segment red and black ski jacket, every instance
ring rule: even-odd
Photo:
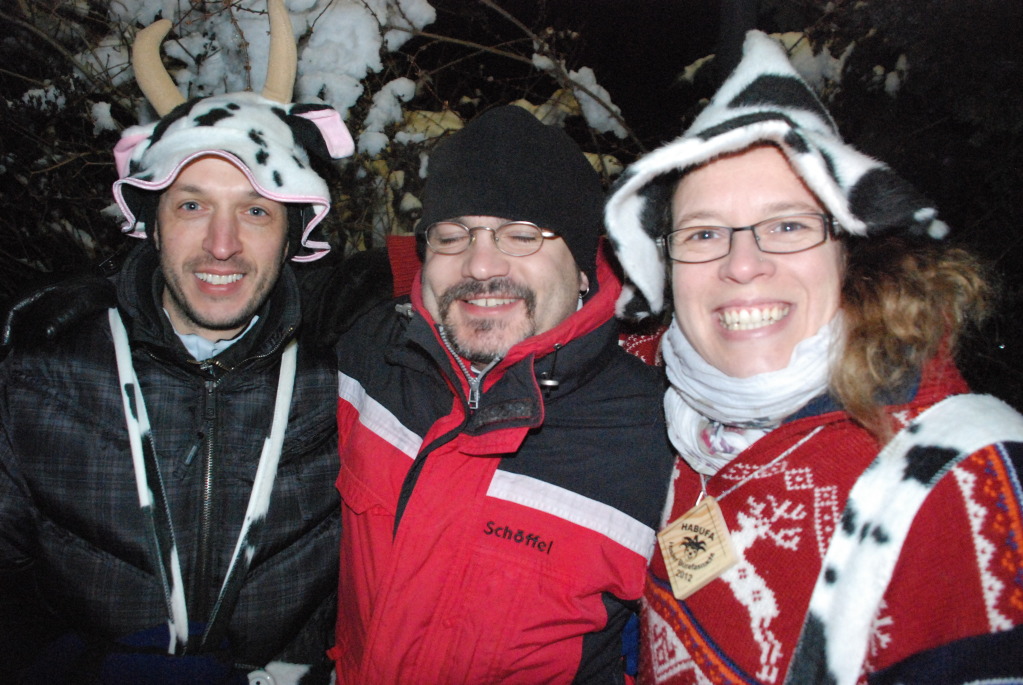
[[[661,407],[664,386],[658,371],[620,349],[612,309],[620,287],[606,264],[599,264],[599,291],[579,310],[554,329],[523,341],[481,379],[478,406],[470,410],[470,384],[423,307],[417,278],[411,296],[371,311],[339,344],[339,421],[341,469],[337,484],[342,497],[342,537],[337,644],[333,651],[340,683],[458,683],[623,682],[621,630],[641,593],[672,463]],[[537,379],[557,381],[549,391]]]

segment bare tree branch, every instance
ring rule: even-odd
[[[543,38],[539,36],[528,27],[504,9],[491,0],[479,0],[481,4],[496,12],[514,25],[532,40],[544,56],[548,57],[553,65],[553,75],[560,85],[583,93],[592,99],[606,111],[622,128],[641,151],[645,151],[643,144],[613,106],[595,93],[586,86],[571,78],[557,54]]]

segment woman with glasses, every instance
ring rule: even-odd
[[[670,437],[679,457],[645,593],[642,627],[641,680],[672,683],[814,683],[962,682],[1023,676],[1023,515],[1020,470],[1023,466],[1023,417],[995,398],[972,395],[952,360],[958,335],[985,310],[989,289],[974,258],[941,242],[947,230],[933,207],[886,166],[843,143],[828,113],[771,38],[751,31],[739,66],[684,135],[637,161],[621,178],[606,207],[608,233],[631,283],[618,308],[635,315],[658,313],[668,292],[675,314],[661,344],[670,383],[664,402]]]

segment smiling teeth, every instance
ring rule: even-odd
[[[720,321],[726,329],[732,331],[751,330],[770,325],[779,321],[789,313],[789,306],[776,306],[764,309],[747,309],[729,310],[721,314]]]
[[[513,298],[483,298],[479,299],[474,299],[468,300],[469,303],[476,306],[487,307],[494,307],[509,304],[516,300]]]
[[[221,275],[198,272],[200,273],[196,273],[197,278],[212,285],[226,285],[238,281],[244,276],[238,273],[227,275]]]

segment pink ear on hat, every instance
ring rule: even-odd
[[[338,112],[333,107],[299,113],[298,115],[310,121],[316,125],[326,143],[328,151],[332,158],[337,159],[351,155],[354,151],[354,141]]]
[[[147,131],[134,134],[129,134],[122,137],[115,146],[113,153],[119,178],[126,178],[129,174],[129,162],[134,150],[140,143],[148,138],[150,134]]]

